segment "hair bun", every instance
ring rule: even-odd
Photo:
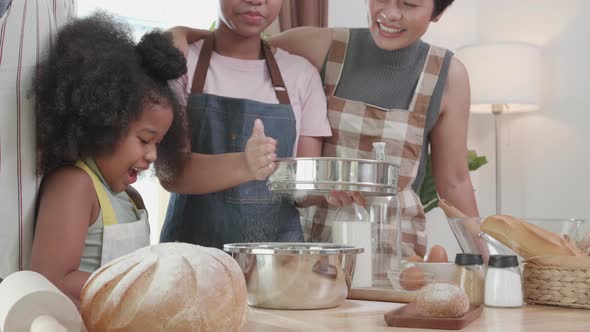
[[[173,44],[171,35],[158,31],[154,31],[144,35],[135,48],[140,56],[142,65],[146,70],[150,76],[159,81],[166,81],[179,78],[187,72],[186,60],[182,53]]]

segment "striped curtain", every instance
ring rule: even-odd
[[[0,18],[0,199],[0,279],[16,271],[28,268],[33,235],[34,206],[38,184],[38,180],[36,176],[35,127],[34,111],[35,101],[32,95],[32,83],[37,65],[44,57],[58,29],[66,22],[75,15],[75,0],[13,0]]]
[[[327,27],[328,23],[328,0],[284,0],[280,13],[277,19],[273,24],[266,29],[265,33],[271,35],[293,28],[303,26],[308,26]]]
[[[279,17],[279,23],[281,31],[282,31],[301,26],[308,26],[327,27],[328,23],[328,0],[284,0],[282,8]]]

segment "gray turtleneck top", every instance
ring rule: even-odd
[[[388,109],[408,109],[428,53],[429,45],[421,40],[403,49],[390,51],[381,49],[376,45],[367,27],[359,29],[350,29],[350,34],[346,58],[339,84],[335,92],[336,97],[358,101]],[[438,118],[442,96],[448,73],[449,66],[453,53],[448,50],[445,55],[439,79],[432,96],[427,114],[421,160],[416,180],[413,185],[414,190],[418,189],[424,177],[430,134]]]

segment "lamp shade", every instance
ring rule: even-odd
[[[536,46],[520,43],[488,43],[462,46],[457,50],[456,55],[465,65],[468,72],[471,88],[471,112],[482,113],[495,111],[512,112],[522,112],[538,110],[540,101],[540,79],[541,59],[540,50]]]

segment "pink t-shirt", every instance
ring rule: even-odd
[[[315,67],[302,57],[291,54],[281,49],[277,49],[275,57],[287,89],[296,121],[297,138],[301,136],[321,137],[326,136],[331,136],[331,131],[327,117],[327,110],[326,101],[320,77]],[[224,56],[213,51],[204,88],[205,93],[229,97],[247,99],[270,104],[279,104],[278,100],[274,91],[265,60],[242,60]],[[202,40],[189,45],[187,57],[187,73],[171,84],[185,106],[191,89],[194,73],[203,42]],[[297,151],[297,140],[294,146],[294,155]]]

